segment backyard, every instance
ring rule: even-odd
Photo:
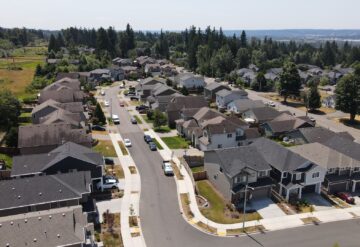
[[[201,213],[206,217],[211,220],[218,223],[229,224],[242,222],[243,218],[243,214],[234,209],[230,204],[225,201],[225,200],[215,189],[208,180],[202,180],[197,182],[196,183],[199,194],[208,200],[209,204],[209,207],[200,209]],[[259,220],[262,218],[257,212],[246,213],[246,221]]]

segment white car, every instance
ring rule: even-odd
[[[170,176],[174,175],[173,169],[171,164],[170,161],[163,161],[162,167],[165,175],[169,175]]]
[[[113,123],[117,125],[118,124],[120,124],[119,116],[115,114],[113,114],[112,117]]]
[[[98,182],[96,186],[98,190],[102,190],[117,189],[119,188],[118,180],[114,178],[104,178],[104,180],[99,182]]]
[[[126,147],[131,147],[132,145],[132,144],[130,140],[131,139],[124,139],[124,143]]]
[[[103,96],[105,95],[105,91],[102,90],[100,94]]]
[[[105,106],[108,107],[110,106],[110,102],[107,100],[105,100],[104,103]]]
[[[276,106],[274,102],[273,101],[269,101],[268,103],[267,101],[267,105],[273,107],[275,107]]]

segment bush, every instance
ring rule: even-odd
[[[18,137],[18,128],[16,127],[12,127],[8,132],[5,138],[5,142],[8,147],[17,147]]]

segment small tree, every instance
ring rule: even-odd
[[[154,120],[153,124],[155,128],[157,128],[161,126],[163,126],[167,124],[167,118],[165,114],[158,110],[155,110],[154,113]]]
[[[258,90],[261,91],[263,91],[266,87],[266,85],[267,81],[263,72],[259,72],[256,77],[256,81],[258,86]]]
[[[17,147],[18,139],[18,127],[12,127],[8,132],[5,138],[5,142],[8,147]]]
[[[105,124],[106,122],[106,118],[103,112],[99,103],[97,103],[96,106],[94,114],[95,120],[96,118],[98,122],[97,123],[101,125]]]
[[[321,107],[321,97],[319,93],[317,85],[313,85],[310,89],[310,90],[307,97],[307,102],[305,102],[306,106],[312,111]]]
[[[42,74],[42,68],[40,64],[37,64],[35,71],[34,76],[41,76]]]
[[[301,79],[296,66],[294,63],[286,63],[283,68],[283,71],[280,76],[279,89],[280,95],[284,96],[284,101],[285,103],[289,94],[298,94],[300,90],[301,86]]]
[[[186,96],[189,95],[188,89],[186,87],[182,87],[181,89],[181,93]]]

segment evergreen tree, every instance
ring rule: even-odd
[[[244,48],[240,48],[237,52],[235,62],[236,62],[237,68],[247,68],[249,66],[250,62],[250,55],[248,51],[248,49]]]
[[[99,103],[97,103],[96,106],[94,113],[94,115],[95,119],[96,119],[94,124],[98,124],[102,125],[106,124],[106,118]]]
[[[331,66],[335,65],[335,55],[334,48],[330,43],[328,40],[325,44],[325,46],[322,53],[322,61],[325,66]]]
[[[319,93],[317,84],[315,84],[311,86],[306,99],[307,99],[307,103],[306,101],[305,104],[310,111],[315,111],[313,110],[317,109],[321,107],[321,97]]]
[[[296,66],[294,63],[290,62],[284,64],[283,71],[280,76],[280,81],[279,86],[280,94],[284,97],[284,101],[285,103],[289,94],[299,94],[299,93],[301,86],[301,79]]]
[[[41,76],[42,74],[42,68],[40,64],[37,64],[34,75],[36,77],[37,76]]]
[[[165,114],[158,110],[155,110],[154,113],[153,117],[154,121],[153,123],[154,127],[154,128],[158,128],[167,124],[167,118]]]
[[[258,86],[258,90],[261,91],[263,91],[266,87],[266,85],[267,81],[263,72],[259,72],[256,77],[256,81]]]
[[[240,37],[240,46],[243,48],[247,47],[247,37],[245,31],[243,30]]]
[[[105,29],[101,27],[101,28],[98,29],[96,43],[96,47],[98,51],[98,52],[103,51],[107,51],[111,50],[111,46],[110,43],[109,38]]]
[[[188,89],[186,87],[182,87],[180,92],[185,96],[189,95]]]
[[[61,33],[58,33],[56,40],[56,43],[59,48],[59,51],[61,47],[65,47],[65,43],[63,37]]]
[[[18,99],[8,90],[0,90],[0,127],[5,129],[6,130],[10,128],[10,127],[17,126],[18,124],[18,118],[20,115],[21,105]]]
[[[54,51],[55,52],[59,51],[59,48],[58,48],[55,36],[52,34],[51,34],[48,47],[48,52]]]

